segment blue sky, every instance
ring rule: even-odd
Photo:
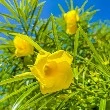
[[[89,8],[89,7],[94,5],[94,9],[100,9],[100,11],[96,13],[96,14],[93,19],[93,21],[102,20],[102,21],[105,20],[110,20],[110,0],[88,0],[88,2],[86,6],[86,9]],[[67,8],[65,1],[66,0],[45,0],[47,2],[45,3],[41,17],[44,18],[48,18],[52,12],[55,16],[57,16],[61,15],[61,13],[58,7],[58,3],[62,5],[62,7],[66,10],[64,11],[68,11]],[[85,0],[73,0],[75,6],[79,6],[80,7],[83,3]],[[0,6],[0,12],[8,13],[6,12],[8,12],[1,4]],[[40,1],[44,1],[44,0],[40,0]],[[0,16],[0,20],[1,22],[1,18]]]
[[[94,9],[100,9],[99,13],[98,11],[97,13],[94,17],[93,20],[110,20],[110,0],[88,0],[88,2],[86,6],[86,9],[90,7],[90,6],[94,6]],[[52,13],[57,16],[61,14],[61,13],[58,7],[58,3],[62,5],[62,7],[66,10],[64,11],[68,11],[67,8],[65,1],[66,0],[46,0],[46,1],[43,12],[41,17],[45,18],[50,16],[51,12]],[[75,6],[79,6],[80,7],[83,3],[85,0],[73,0]]]

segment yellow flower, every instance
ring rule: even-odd
[[[26,41],[21,38],[20,39],[21,34],[19,34],[15,36],[14,41],[14,45],[16,49],[15,51],[15,55],[18,57],[25,56],[32,54],[33,54],[34,50],[34,47],[31,45]],[[24,36],[26,35],[21,35]]]
[[[71,35],[76,33],[77,27],[77,21],[79,21],[79,17],[76,11],[74,10],[72,10],[64,14],[64,19],[66,23],[67,27],[66,28],[66,33]]]
[[[73,59],[71,55],[66,52],[62,50],[59,50],[59,51],[52,53],[52,54],[48,52],[44,54],[39,53],[36,60],[35,64],[30,68],[32,73],[37,79],[40,83],[40,87],[41,91],[43,94],[55,92],[63,89],[67,89],[70,85],[72,83],[73,75],[71,67],[72,59]]]

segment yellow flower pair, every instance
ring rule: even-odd
[[[66,33],[71,35],[76,33],[77,29],[77,21],[79,21],[79,17],[76,11],[74,10],[72,10],[64,14],[64,19],[66,23]]]
[[[73,75],[71,65],[73,59],[72,56],[63,50],[59,50],[51,54],[52,53],[47,52],[41,53],[43,52],[39,52],[39,54],[38,54],[34,65],[30,68],[31,72],[36,78],[39,81],[40,85],[41,92],[44,94],[49,93],[55,92],[63,89],[67,89],[70,85],[71,84],[73,79]],[[25,56],[31,54],[33,54],[33,50],[34,50],[33,46],[32,46],[26,41],[21,38],[19,37],[21,36],[16,36],[14,40],[14,44],[16,49],[15,53],[17,57]],[[20,33],[19,35],[21,35]]]

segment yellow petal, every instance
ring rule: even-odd
[[[36,59],[35,64],[37,67],[38,68],[41,70],[43,70],[43,66],[46,64],[47,60],[47,59],[50,54],[49,52],[47,52],[43,53],[44,54],[40,53],[38,54]]]
[[[66,20],[66,16],[67,14],[65,12],[64,17],[65,21]]]
[[[77,14],[76,17],[77,21],[79,21],[79,16]]]
[[[43,70],[46,63],[47,63],[47,59],[50,53],[49,52],[45,52],[45,54],[39,53],[37,56],[35,63],[31,68],[30,66],[30,69],[32,73],[36,78],[38,81],[42,83],[43,82],[44,74],[45,76],[44,71],[45,70]]]
[[[77,25],[67,25],[66,33],[71,35],[76,33],[77,29]]]
[[[65,22],[68,24],[72,24],[76,23],[77,19],[76,16],[78,16],[75,10],[72,10],[70,11],[65,14],[64,15]]]
[[[57,51],[53,53],[50,55],[49,54],[48,61],[54,61],[59,62],[66,61],[71,65],[73,58],[71,55],[63,50],[58,50],[60,51]]]
[[[67,89],[70,85],[72,82],[73,76],[72,71],[70,65],[66,62],[60,62],[62,63],[58,63],[57,67],[58,67],[55,72],[54,70],[53,73],[52,72],[50,77],[45,77],[44,80],[44,84],[42,85],[41,83],[41,91],[43,94],[55,92],[63,89]]]

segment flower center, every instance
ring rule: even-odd
[[[57,70],[57,66],[56,62],[49,62],[51,63],[47,63],[44,67],[44,72],[46,76],[49,76],[52,75],[50,76],[54,75],[55,71]]]

